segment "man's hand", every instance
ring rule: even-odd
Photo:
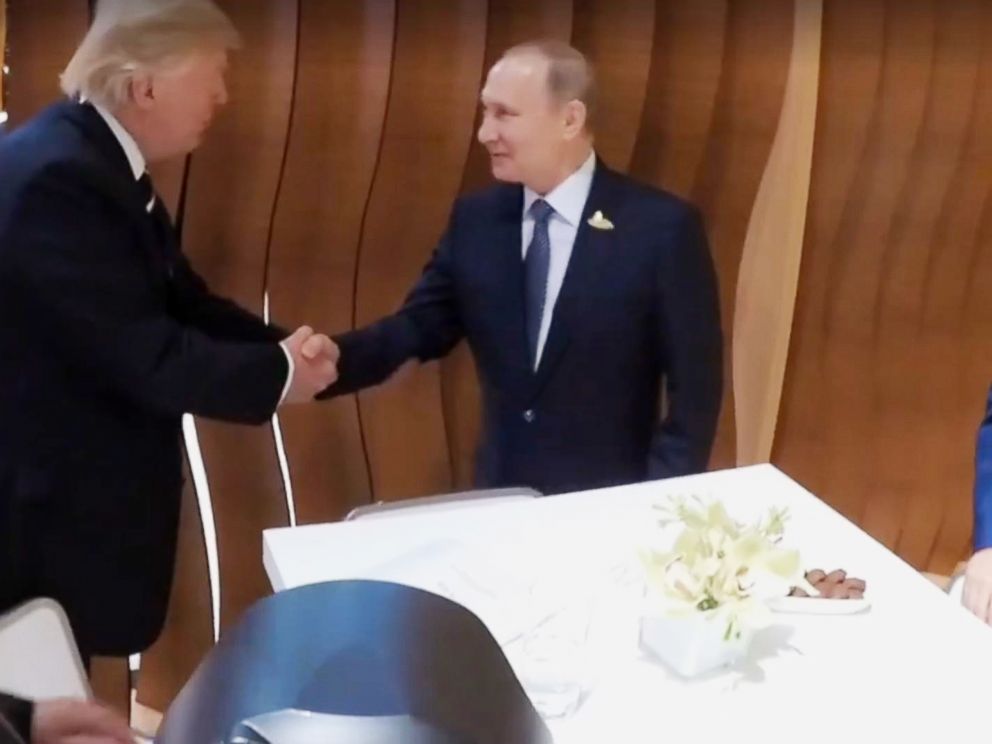
[[[330,360],[336,365],[340,357],[340,351],[338,347],[330,338],[323,334],[313,334],[302,343],[301,350],[302,356],[311,362],[320,360],[322,357]]]
[[[294,365],[294,374],[288,391],[283,403],[288,404],[312,401],[317,394],[336,381],[339,350],[336,344],[323,334],[316,334],[309,326],[303,326],[282,342],[284,346],[292,357]]]
[[[113,711],[95,702],[75,700],[52,700],[37,703],[34,708],[30,744],[134,744],[135,739],[126,721]]]
[[[966,567],[963,600],[967,608],[984,622],[992,624],[992,567],[992,548],[986,548],[975,553],[968,562]]]

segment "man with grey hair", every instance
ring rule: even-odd
[[[478,487],[526,485],[550,494],[704,471],[713,442],[722,389],[722,343],[715,275],[700,217],[690,205],[667,193],[640,184],[608,168],[594,153],[595,83],[592,68],[581,53],[562,42],[544,41],[513,47],[491,69],[481,95],[483,118],[477,137],[489,152],[493,176],[503,183],[457,200],[446,232],[418,282],[397,314],[335,339],[341,349],[340,378],[323,396],[347,393],[383,381],[406,360],[440,358],[465,337],[471,347],[481,381],[484,419],[476,469]],[[668,412],[659,416],[664,379]]]
[[[181,416],[185,413],[251,425],[267,422],[280,404],[307,401],[336,378],[336,350],[330,340],[305,326],[290,335],[209,291],[181,253],[171,221],[145,170],[147,163],[184,155],[198,145],[217,108],[227,101],[224,76],[227,54],[238,38],[227,17],[208,0],[130,0],[99,5],[94,23],[66,70],[62,86],[71,99],[54,105],[0,142],[0,402],[0,610],[35,596],[50,596],[64,605],[84,659],[93,654],[121,656],[143,650],[155,640],[163,624],[173,574],[181,485]]]

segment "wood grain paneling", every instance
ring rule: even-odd
[[[870,388],[859,381],[865,378],[863,370],[826,369],[830,344],[843,347],[849,342],[837,336],[836,320],[831,317],[836,304],[840,310],[865,289],[843,290],[841,284],[859,277],[857,269],[840,276],[832,268],[846,251],[849,229],[842,224],[856,219],[863,202],[851,194],[868,138],[881,76],[885,21],[884,6],[880,2],[846,3],[843,8],[825,7],[820,91],[807,229],[781,418],[773,452],[774,461],[818,493],[823,493],[845,516],[856,517],[861,497],[855,484],[870,483],[870,472],[855,454],[871,437],[861,426],[862,416],[853,413],[872,411]],[[849,420],[835,434],[828,416],[841,402],[850,410]],[[842,450],[849,437],[853,454]]]
[[[361,228],[379,150],[390,79],[395,13],[394,0],[305,0],[301,4],[298,66],[288,153],[275,218],[267,284],[273,321],[292,328],[306,323],[326,332],[338,332],[352,327],[355,283]],[[338,519],[356,505],[371,501],[370,478],[364,454],[356,398],[352,395],[315,406],[286,408],[280,415],[299,523]]]
[[[992,15],[983,4],[982,18],[976,23],[982,38],[974,87],[975,99],[963,155],[957,164],[935,237],[935,250],[931,252],[926,294],[934,300],[928,301],[921,328],[939,345],[938,355],[947,352],[946,377],[955,383],[946,403],[934,399],[934,429],[941,429],[951,437],[954,445],[944,449],[946,459],[939,466],[943,481],[931,491],[930,499],[945,501],[940,528],[925,565],[943,570],[970,552],[972,519],[971,494],[974,459],[975,434],[983,416],[984,401],[992,370],[992,303],[988,289],[992,284],[992,185],[987,174],[992,173],[992,46]]]
[[[11,71],[6,79],[4,97],[9,118],[8,129],[18,126],[61,96],[59,77],[88,28],[89,12],[86,0],[9,0],[7,4],[7,63]]]
[[[127,659],[104,657],[93,657],[91,661],[90,674],[90,684],[95,698],[119,713],[124,719],[129,719],[131,706],[130,675]]]
[[[788,378],[775,461],[918,567],[948,573],[967,550],[974,433],[981,414],[992,354],[987,343],[992,305],[987,292],[975,292],[977,272],[988,268],[989,128],[989,37],[992,9],[985,3],[876,2],[827,3],[824,27],[823,71],[809,219]]]
[[[936,7],[928,25],[933,48],[925,109],[898,207],[883,259],[885,269],[878,296],[875,377],[879,392],[879,435],[901,454],[899,458],[885,458],[878,475],[878,493],[897,495],[894,499],[872,499],[864,510],[863,524],[874,536],[880,536],[914,565],[925,566],[938,532],[942,514],[949,505],[967,509],[965,500],[947,498],[941,451],[946,446],[966,455],[971,431],[945,432],[929,425],[954,398],[958,383],[954,375],[940,374],[942,369],[960,369],[961,363],[953,335],[925,320],[933,306],[946,300],[930,282],[934,259],[942,252],[959,253],[960,247],[938,243],[938,235],[951,192],[950,187],[963,159],[972,112],[982,43],[982,9],[987,3],[967,1]],[[904,460],[920,464],[908,473]],[[943,291],[956,291],[945,283]]]
[[[722,321],[726,340],[724,401],[711,466],[732,466],[736,460],[734,405],[731,368],[733,319],[737,280],[743,245],[755,199],[779,121],[792,47],[793,3],[789,0],[769,2],[739,2],[659,3],[656,13],[654,52],[642,124],[632,164],[632,172],[640,178],[689,198],[702,209],[719,278]]]
[[[599,92],[599,106],[596,125],[596,150],[610,167],[623,171],[628,170],[640,125],[652,55],[655,24],[655,0],[574,0],[574,27],[571,43],[586,55],[595,66]]]
[[[183,232],[184,246],[192,261],[214,290],[261,314],[270,224],[284,157],[295,68],[297,19],[297,5],[279,0],[226,1],[221,3],[243,35],[246,50],[233,57],[228,79],[232,102],[219,116],[204,145],[192,156],[186,196]],[[221,625],[226,628],[253,601],[271,590],[261,565],[261,529],[288,524],[288,515],[271,426],[253,428],[200,420],[196,421],[215,514],[221,575]]]
[[[670,1],[658,3],[655,14],[655,26],[651,65],[641,123],[631,164],[631,174],[687,198],[693,193],[713,123],[713,117],[724,63],[727,16],[727,0],[703,0],[685,3]]]
[[[481,404],[479,386],[474,363],[467,345],[462,342],[441,364],[442,396],[446,430],[455,489],[469,489],[473,482],[475,453],[481,427]],[[569,40],[572,28],[572,3],[565,0],[490,0],[483,68],[485,75],[507,49],[515,45],[536,39],[551,38]],[[482,120],[480,114],[475,121],[461,188],[463,194],[493,184],[488,154],[477,141],[477,132]]]
[[[780,122],[752,212],[745,243],[737,285],[733,334],[733,381],[736,412],[737,465],[764,463],[770,460],[786,367],[799,275],[809,194],[811,161],[814,142],[822,23],[822,0],[796,0],[792,56]]]
[[[142,654],[140,675],[138,681],[137,699],[140,704],[157,711],[164,711],[195,670],[200,661],[213,645],[214,633],[211,590],[203,529],[193,482],[186,460],[185,468],[176,563],[172,591],[163,632],[154,645]]]
[[[482,77],[487,7],[483,0],[464,0],[436,3],[399,0],[391,90],[379,161],[364,226],[357,283],[356,325],[361,326],[395,310],[417,277],[444,229],[451,204],[461,186]],[[399,377],[377,389],[360,394],[360,408],[375,498],[393,499],[449,490],[453,479],[444,421],[438,364],[406,369]]]

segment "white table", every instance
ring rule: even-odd
[[[509,503],[478,502],[442,510],[413,511],[370,519],[264,532],[264,564],[276,591],[316,582],[350,578],[386,578],[446,593],[454,590],[451,561],[468,549],[475,567],[488,546],[499,552],[507,571],[541,572],[541,565],[573,561],[579,578],[630,557],[652,522],[651,506],[670,494],[698,494],[722,499],[733,515],[743,518],[761,516],[771,504],[788,506],[791,516],[785,540],[801,549],[805,567],[842,568],[867,580],[872,609],[864,614],[842,616],[776,615],[776,624],[757,637],[746,665],[696,681],[682,681],[637,649],[637,610],[633,604],[610,600],[599,624],[599,651],[594,689],[573,717],[548,721],[558,743],[623,744],[678,742],[771,741],[986,741],[992,733],[988,704],[992,696],[992,632],[896,556],[771,465],[765,465],[672,480]],[[471,607],[502,641],[525,618],[526,608],[476,602]]]

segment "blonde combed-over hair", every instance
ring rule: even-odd
[[[130,84],[135,74],[164,72],[180,66],[197,52],[237,48],[240,44],[239,35],[228,17],[210,0],[101,0],[98,4],[93,23],[61,77],[61,88],[70,98],[83,98],[111,109],[124,105],[130,100]]]

